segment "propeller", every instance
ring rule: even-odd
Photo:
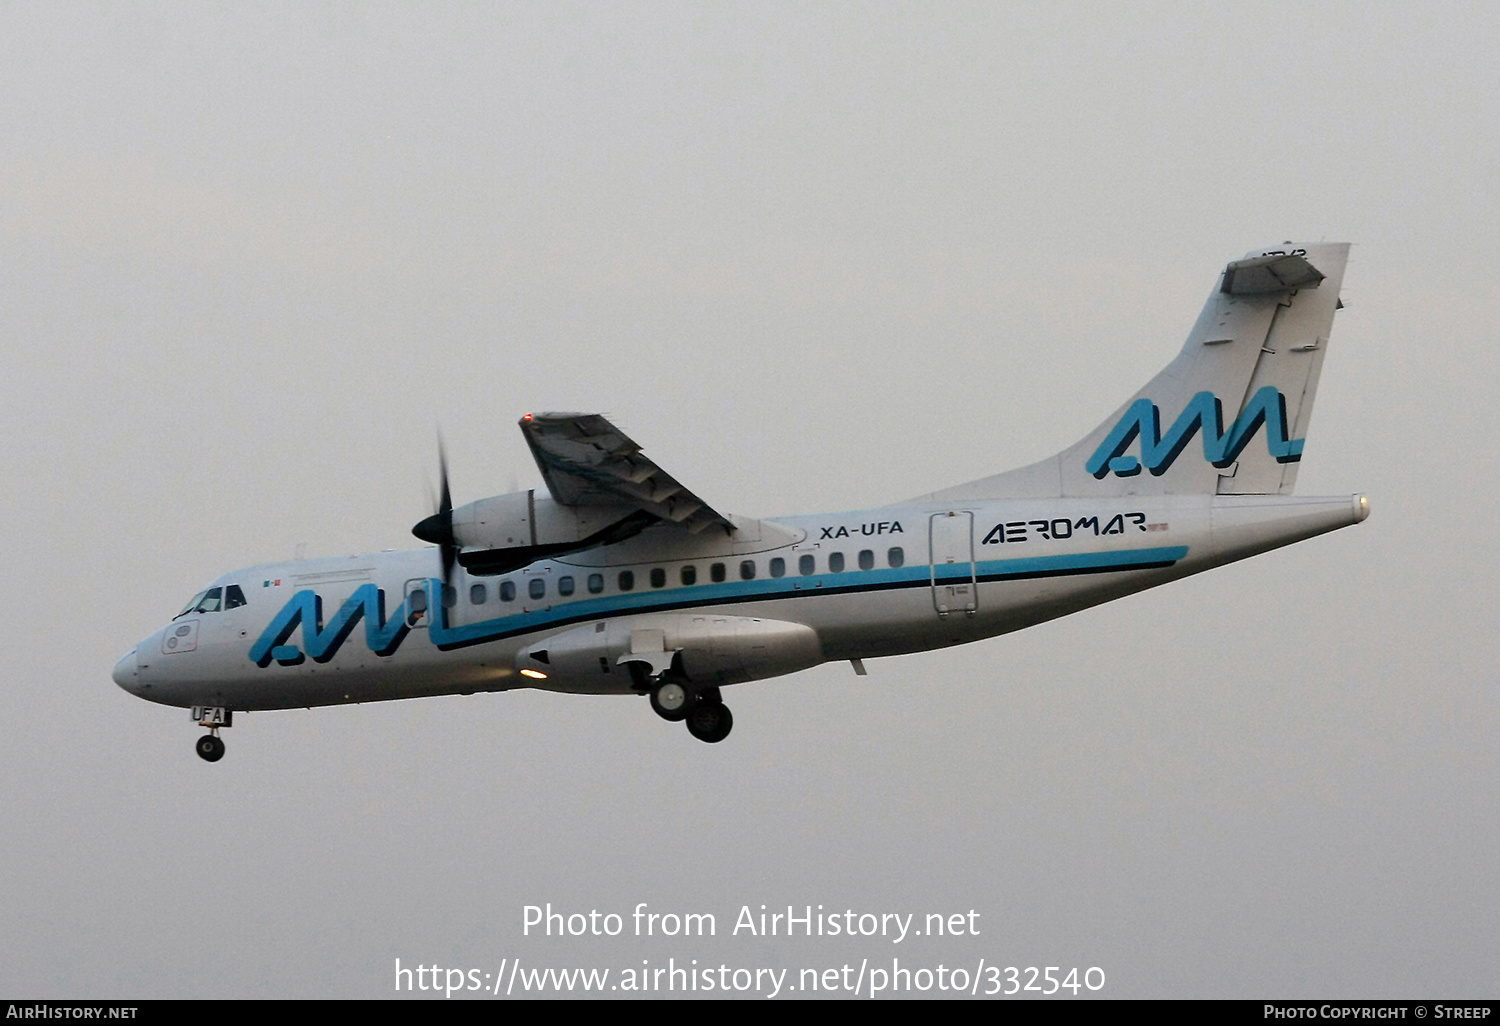
[[[438,445],[439,451],[441,490],[437,511],[419,522],[413,527],[412,532],[416,537],[439,547],[442,566],[442,577],[445,588],[450,586],[453,569],[457,560],[458,549],[453,532],[452,514],[453,508],[447,465],[445,448],[440,435]]]

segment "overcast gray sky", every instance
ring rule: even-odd
[[[1485,4],[756,4],[0,4],[0,433],[7,459],[2,566],[14,598],[0,655],[0,995],[12,996],[381,996],[392,992],[394,962],[475,968],[680,962],[798,968],[901,957],[903,964],[1101,966],[1112,996],[1495,996],[1498,987],[1496,507],[1498,9]],[[201,763],[187,713],[137,701],[109,681],[112,663],[217,573],[259,561],[404,546],[428,506],[439,426],[447,441],[457,502],[540,482],[514,422],[526,410],[602,410],[715,507],[756,516],[886,503],[1034,460],[1075,441],[1175,354],[1224,261],[1284,237],[1356,243],[1298,486],[1306,494],[1369,492],[1366,524],[1018,634],[947,652],[820,669],[731,691],[735,736],[710,748],[657,721],[642,701],[521,693],[253,715],[236,720],[223,763]],[[744,904],[912,913],[978,910],[981,936],[904,942],[727,937]],[[522,938],[521,907],[548,902],[563,910],[715,912],[720,936],[691,942]]]

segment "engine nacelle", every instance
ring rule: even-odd
[[[595,621],[560,633],[528,646],[517,655],[516,668],[546,675],[548,686],[571,690],[629,690],[631,683],[629,662],[643,663],[653,675],[677,666],[690,682],[706,687],[774,677],[811,667],[824,661],[818,634],[805,624],[758,618],[709,614],[663,613]]]
[[[458,561],[472,573],[488,574],[502,573],[541,559],[629,538],[655,521],[656,517],[628,507],[568,506],[530,490],[485,498],[451,510],[451,538],[459,548]]]

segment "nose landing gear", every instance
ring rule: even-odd
[[[220,727],[232,726],[232,711],[221,707],[194,706],[191,711],[194,722],[209,729],[210,733],[199,737],[194,747],[199,757],[209,762],[218,762],[225,755],[225,744],[219,736]]]
[[[203,759],[210,762],[217,762],[222,758],[225,752],[224,742],[217,735],[216,727],[213,733],[201,736],[196,743],[197,754]]]

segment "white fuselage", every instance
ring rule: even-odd
[[[774,676],[830,660],[862,659],[944,647],[1002,634],[1359,521],[1367,513],[1363,497],[1156,495],[931,503],[765,521],[740,521],[736,531],[652,528],[624,542],[540,562],[501,576],[479,577],[456,570],[445,603],[438,550],[430,548],[255,566],[222,576],[212,587],[238,586],[243,605],[182,615],[144,640],[116,666],[115,679],[132,694],[164,704],[250,711],[533,687],[579,693],[637,693],[624,661],[635,655],[660,662],[677,656],[686,675],[706,687]]]

